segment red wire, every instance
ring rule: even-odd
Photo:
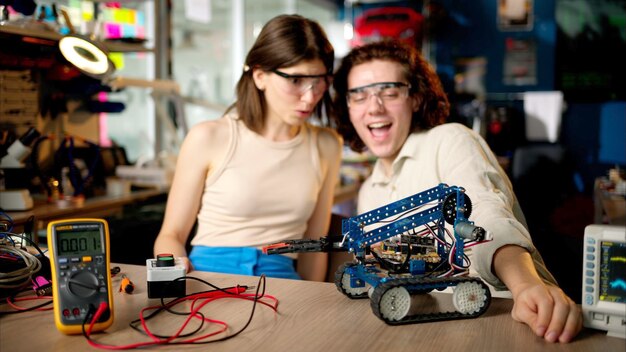
[[[473,246],[484,243],[489,242],[494,240],[492,239],[487,239],[489,240],[475,241],[474,241],[465,245],[465,248],[473,247]]]
[[[255,294],[225,294],[221,293],[221,294],[216,295],[209,298],[201,298],[195,299],[192,303],[192,308],[199,299],[204,300],[197,309],[194,310],[194,314],[196,312],[206,304],[215,300],[226,298],[233,299],[239,299],[252,300],[257,299],[257,302],[265,305],[271,308],[275,311],[277,310],[277,305],[278,301],[275,297],[267,295],[260,297]],[[186,343],[191,342],[199,341],[208,337],[213,336],[225,330],[227,326],[225,325],[223,330],[218,332],[212,333],[207,335],[189,339],[181,341]],[[274,305],[269,304],[261,299],[266,297],[275,301]],[[213,320],[204,318],[205,321],[214,322]],[[190,315],[189,319],[193,318]]]
[[[207,299],[207,302],[203,304],[199,307],[192,310],[183,323],[177,332],[172,336],[164,340],[154,335],[147,326],[144,314],[145,311],[155,309],[162,308],[159,306],[154,306],[145,308],[141,310],[140,315],[141,324],[143,328],[147,335],[151,337],[155,342],[162,343],[162,341],[168,342],[178,338],[189,322],[193,317],[201,318],[198,314],[199,309],[203,307],[207,303],[214,299]],[[227,324],[221,321],[213,320],[204,318],[204,320],[218,324],[223,326],[223,329],[213,333],[208,334],[205,336],[200,337],[202,338],[209,337],[226,330]]]
[[[259,303],[267,306],[277,312],[278,301],[274,296],[268,295],[246,294],[244,287],[238,286],[225,290],[231,293],[226,293],[222,291],[214,291],[196,294],[174,300],[164,306],[168,308],[185,301],[192,301],[191,306],[191,311],[181,326],[175,334],[166,338],[160,338],[154,335],[147,326],[144,312],[151,310],[164,308],[161,306],[152,306],[143,308],[140,312],[140,321],[145,333],[153,340],[151,341],[143,342],[119,346],[100,344],[90,338],[93,327],[96,322],[108,307],[106,303],[101,303],[94,316],[86,332],[89,344],[93,347],[111,350],[117,350],[130,349],[155,345],[162,345],[167,344],[174,340],[179,338],[181,334],[193,318],[200,319],[210,323],[216,324],[222,326],[218,330],[199,336],[178,341],[176,343],[190,343],[199,341],[216,335],[226,331],[228,326],[225,322],[208,318],[203,318],[199,313],[200,309],[209,303],[222,298],[231,298],[248,300],[252,301],[256,300]]]
[[[174,338],[178,337],[180,334],[188,324],[192,317],[196,317],[200,319],[200,317],[197,312],[205,305],[212,300],[211,298],[221,295],[229,296],[230,294],[219,291],[212,291],[210,292],[200,293],[192,295],[179,299],[177,299],[167,304],[166,307],[171,307],[183,301],[189,300],[193,301],[191,308],[192,310],[183,324],[173,337]],[[157,309],[161,308],[161,306],[153,306],[142,309],[140,313],[140,321],[145,332],[155,341],[160,341],[160,338],[152,334],[152,333],[147,326],[144,316],[144,312],[148,310]],[[238,286],[232,289],[228,289],[225,291],[231,292],[233,296],[240,293],[238,292],[245,290],[244,288]],[[216,323],[224,326],[223,330],[216,332],[218,333],[223,331],[227,328],[227,324],[223,322],[207,319],[203,320]],[[193,308],[195,303],[199,299],[206,299],[207,301],[197,308]],[[215,334],[213,333],[205,337],[213,336]]]
[[[32,297],[18,297],[14,298],[14,302],[42,299],[52,299],[52,296],[34,296]],[[29,310],[29,308],[25,307],[17,306],[19,305],[14,304],[10,297],[9,296],[6,300],[8,305],[17,310],[23,311],[24,310]],[[51,310],[54,308],[52,307],[42,307],[34,309],[31,310],[38,311],[46,311]]]

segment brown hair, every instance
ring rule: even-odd
[[[258,133],[263,129],[265,122],[266,102],[264,94],[255,86],[252,76],[252,68],[269,71],[298,64],[299,62],[320,59],[326,67],[328,73],[332,75],[334,60],[334,50],[323,29],[317,22],[298,15],[279,15],[266,23],[246,57],[244,70],[236,86],[237,100],[227,111],[236,108],[240,118],[248,128]],[[317,116],[321,118],[323,112],[330,117],[331,98],[327,90],[315,109]]]
[[[352,67],[375,60],[382,60],[396,62],[402,66],[405,78],[411,87],[410,94],[418,99],[420,107],[417,111],[413,113],[411,124],[411,133],[419,130],[428,129],[445,122],[450,110],[450,106],[440,80],[431,65],[425,60],[417,49],[396,41],[383,41],[369,44],[353,49],[342,61],[334,77],[333,86],[335,93],[333,101],[333,109],[332,120],[338,131],[352,150],[359,152],[363,151],[365,146],[350,121],[348,108],[346,99],[347,95],[347,79]]]

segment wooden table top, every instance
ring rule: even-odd
[[[267,278],[266,293],[275,296],[279,302],[277,313],[267,307],[258,305],[248,328],[233,339],[208,345],[190,346],[161,346],[157,349],[173,350],[214,348],[220,351],[477,351],[626,351],[626,340],[607,336],[601,331],[585,330],[572,342],[566,345],[548,343],[533,334],[526,325],[514,321],[510,315],[512,300],[494,297],[486,313],[475,319],[458,320],[397,326],[386,325],[373,314],[368,299],[352,300],[340,293],[332,283],[324,283]],[[31,311],[22,313],[0,316],[0,351],[75,351],[94,350],[81,335],[66,336],[56,330],[52,311]],[[159,299],[147,299],[145,266],[120,265],[122,271],[113,279],[114,297],[114,324],[103,333],[95,334],[94,339],[101,343],[120,345],[149,341],[148,337],[130,328],[129,323],[138,317],[141,308],[159,303]],[[212,302],[202,309],[207,317],[223,320],[229,324],[228,335],[240,329],[248,319],[253,302],[231,299]],[[258,277],[253,277],[202,272],[192,272],[191,276],[202,278],[221,287],[237,285],[258,285]],[[179,326],[183,318],[169,314],[162,314],[148,322],[157,333],[172,334]],[[451,302],[450,294],[436,292],[420,298],[424,304],[445,306]],[[135,291],[129,295],[118,291],[122,274],[126,274],[135,283]],[[195,281],[187,281],[187,294],[207,289]],[[7,310],[6,305],[1,305],[0,310]]]

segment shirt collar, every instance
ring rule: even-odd
[[[414,153],[417,147],[418,143],[417,133],[411,133],[408,137],[395,160],[393,161],[392,166],[392,175],[388,177],[385,173],[383,166],[380,160],[377,160],[375,164],[372,172],[371,179],[374,184],[379,183],[388,183],[401,168],[402,165],[407,158],[414,158]]]

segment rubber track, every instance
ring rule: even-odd
[[[491,295],[489,289],[481,279],[473,277],[456,277],[454,278],[438,278],[434,279],[418,278],[402,278],[390,280],[380,284],[374,289],[371,299],[371,306],[375,315],[389,325],[399,325],[451,320],[474,318],[483,314],[489,307],[491,300]],[[463,282],[472,282],[479,283],[486,291],[486,304],[477,312],[468,314],[464,314],[456,311],[448,312],[422,314],[404,317],[403,319],[396,321],[390,321],[385,319],[380,312],[380,302],[383,294],[393,287],[405,287],[413,295],[429,291],[435,289],[442,289],[455,286]]]
[[[366,292],[360,295],[352,295],[348,293],[342,285],[342,282],[343,276],[346,270],[346,268],[351,267],[357,265],[349,262],[345,262],[347,263],[342,264],[335,273],[335,284],[338,290],[343,294],[352,299],[361,299],[368,298],[368,293]]]

